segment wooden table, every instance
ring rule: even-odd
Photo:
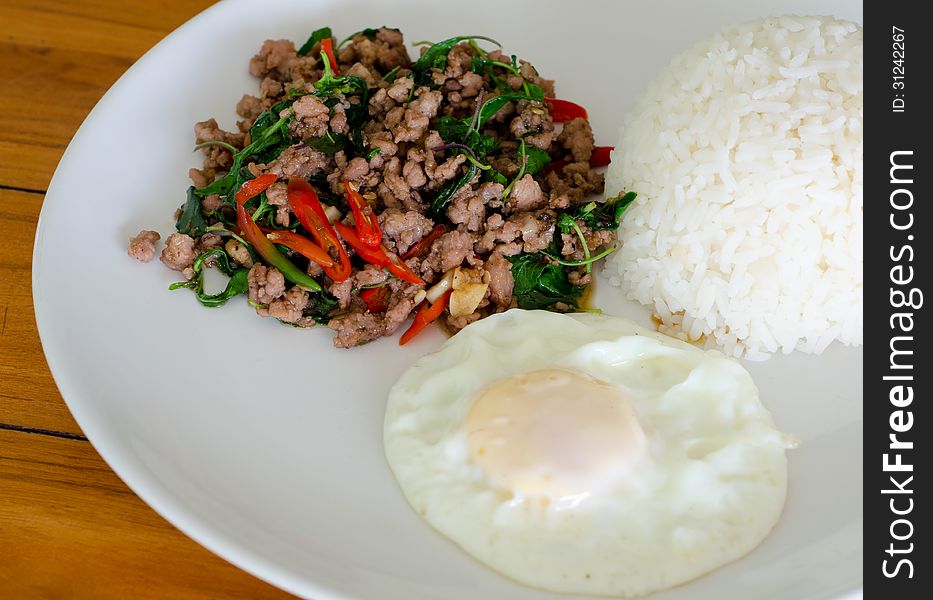
[[[49,373],[37,333],[31,295],[31,254],[36,225],[44,194],[56,165],[73,134],[98,99],[135,60],[173,29],[212,3],[208,0],[1,0],[0,5],[0,243],[0,598],[276,598],[289,596],[216,557],[178,531],[137,498],[105,464],[74,422]]]

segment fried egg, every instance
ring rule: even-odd
[[[786,450],[794,440],[776,429],[749,374],[739,363],[653,332],[622,319],[590,314],[567,315],[514,309],[470,325],[435,352],[417,361],[390,390],[384,426],[386,458],[408,502],[430,525],[480,562],[523,584],[558,592],[636,597],[686,582],[747,554],[767,536],[780,517],[786,494]]]

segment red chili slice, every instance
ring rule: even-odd
[[[447,227],[442,224],[438,224],[424,237],[400,257],[405,260],[415,257],[420,257],[429,250],[434,241],[447,232]]]
[[[266,173],[243,183],[240,189],[236,191],[235,198],[237,203],[243,203],[258,195],[273,184],[276,180],[277,176],[271,173]]]
[[[360,298],[366,303],[367,307],[370,312],[384,312],[388,309],[387,302],[389,295],[389,290],[387,286],[378,287],[365,289],[360,292]]]
[[[283,245],[297,252],[312,261],[323,267],[334,267],[337,263],[328,255],[324,249],[310,240],[292,231],[284,230],[273,230],[261,228],[268,239],[274,243]]]
[[[326,275],[336,282],[346,281],[352,273],[352,267],[347,253],[327,219],[322,205],[313,189],[307,181],[301,178],[290,178],[288,185],[288,197],[289,205],[303,227],[311,234],[327,255],[335,258],[335,267],[323,267]]]
[[[383,235],[376,215],[372,208],[355,188],[351,185],[349,181],[345,181],[344,186],[346,190],[348,202],[351,207],[356,228],[357,236],[364,245],[374,248],[381,244]]]
[[[359,240],[353,228],[341,222],[334,223],[334,228],[340,236],[364,261],[379,266],[383,266],[387,263],[388,259],[380,246],[374,249],[366,246]]]
[[[417,285],[425,285],[426,283],[400,259],[393,253],[388,252],[384,246],[380,246],[374,249],[368,247],[361,243],[354,230],[346,224],[340,223],[335,223],[334,227],[340,235],[357,253],[366,262],[388,269],[392,274],[401,279]]]
[[[403,261],[395,254],[389,252],[383,247],[383,251],[388,258],[388,262],[385,266],[392,274],[401,279],[417,285],[426,285],[426,282],[410,269],[407,264]]]
[[[595,146],[589,162],[590,166],[594,168],[599,167],[603,167],[609,165],[611,159],[610,155],[614,148],[611,146]]]
[[[402,335],[399,341],[400,346],[407,343],[421,332],[432,322],[442,315],[448,303],[452,290],[442,295],[434,304],[430,304],[427,300],[425,300],[415,317],[411,325]]]
[[[326,38],[321,41],[321,49],[326,55],[330,63],[334,75],[339,77],[340,73],[333,47],[333,38]]]
[[[262,232],[245,208],[245,203],[275,182],[277,176],[270,174],[265,174],[247,182],[235,193],[238,226],[243,236],[266,262],[277,268],[288,281],[304,287],[311,291],[321,291],[321,286],[316,281],[286,258]]]

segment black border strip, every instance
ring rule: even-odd
[[[927,423],[933,416],[924,406],[930,401],[928,380],[933,374],[925,302],[933,302],[928,284],[933,265],[930,255],[929,180],[933,175],[930,163],[931,138],[929,86],[930,26],[921,13],[927,4],[910,2],[868,2],[864,14],[864,302],[864,496],[864,597],[903,600],[929,597],[928,579],[933,573],[925,564],[926,552],[921,538],[927,529],[924,460],[930,436]]]

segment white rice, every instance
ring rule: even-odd
[[[639,194],[626,212],[618,234],[624,245],[607,263],[607,275],[628,297],[654,308],[664,333],[693,341],[704,339],[731,355],[763,360],[776,351],[819,353],[835,340],[854,346],[862,343],[863,284],[862,273],[863,140],[862,27],[827,17],[776,17],[730,26],[675,58],[625,119],[607,176],[607,197],[625,189]]]

